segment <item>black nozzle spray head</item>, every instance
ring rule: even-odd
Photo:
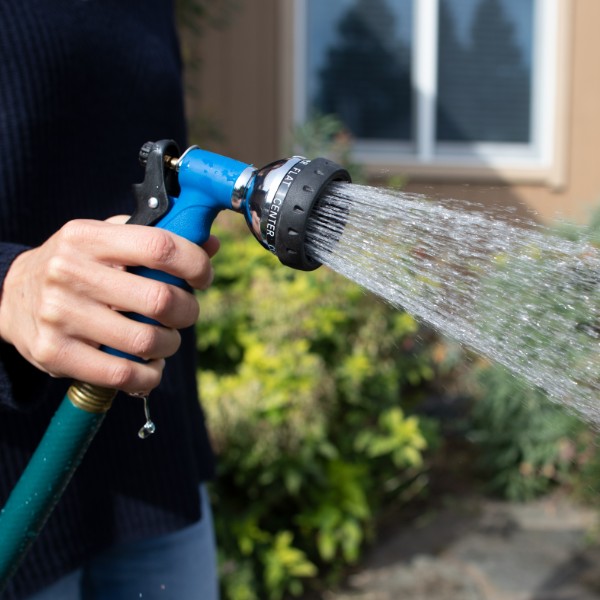
[[[322,158],[311,160],[301,157],[294,157],[271,163],[255,172],[253,185],[247,199],[246,218],[251,231],[262,245],[276,255],[283,264],[299,270],[310,271],[319,267],[320,263],[306,253],[305,245],[308,219],[317,202],[332,182],[351,182],[351,178],[347,170],[332,161]]]

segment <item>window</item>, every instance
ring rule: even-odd
[[[548,168],[553,158],[553,141],[557,51],[557,0],[326,0],[295,0],[296,54],[294,109],[296,122],[301,122],[314,113],[336,113],[353,135],[357,158],[368,164],[387,163],[532,168]]]

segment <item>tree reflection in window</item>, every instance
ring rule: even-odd
[[[384,0],[357,0],[340,18],[337,27],[337,38],[327,51],[324,64],[319,73],[319,85],[314,104],[316,109],[323,113],[334,113],[343,121],[355,137],[363,139],[411,139],[412,108],[410,70],[410,47],[398,37],[397,17]]]
[[[534,0],[439,0],[438,24],[437,88],[434,130],[436,142],[532,143],[532,87]],[[411,54],[420,48],[413,44],[412,10],[418,0],[310,0],[309,5],[308,35],[310,107],[313,111],[336,114],[357,139],[410,141],[414,136],[415,95],[411,88]]]
[[[531,113],[531,38],[533,34],[532,0],[477,0],[467,36],[458,36],[457,26],[467,13],[464,9],[473,0],[440,0],[439,25],[437,133],[438,141],[530,142]],[[515,27],[516,3],[522,19],[521,26],[529,37],[529,44],[519,44]]]

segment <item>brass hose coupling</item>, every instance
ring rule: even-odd
[[[117,394],[117,390],[98,386],[83,382],[75,381],[69,388],[66,395],[75,407],[90,413],[100,414],[108,411],[112,405],[113,400]]]

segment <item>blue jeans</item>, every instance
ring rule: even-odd
[[[167,535],[115,547],[93,559],[81,569],[68,575],[49,587],[31,596],[29,600],[165,600],[173,598],[180,600],[218,600],[217,562],[211,510],[206,489],[201,486],[202,518],[199,522],[185,529]]]

